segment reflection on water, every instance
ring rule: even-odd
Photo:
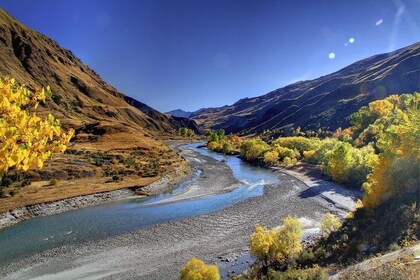
[[[231,168],[235,177],[244,184],[231,192],[185,201],[180,201],[166,204],[148,205],[150,203],[169,198],[181,190],[195,178],[181,184],[170,193],[148,198],[133,198],[80,209],[51,216],[30,219],[0,232],[0,266],[25,256],[61,245],[112,236],[131,231],[147,226],[177,219],[210,213],[224,208],[250,197],[262,195],[264,184],[276,182],[269,170],[252,166],[235,157],[220,155],[198,147],[201,143],[194,143],[183,147],[220,160],[224,159],[226,164]],[[200,170],[194,175],[199,176]]]

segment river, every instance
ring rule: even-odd
[[[195,199],[170,200],[188,191],[189,186],[201,176],[201,170],[196,170],[192,178],[177,186],[172,192],[153,197],[143,198],[137,197],[71,211],[51,216],[35,218],[17,224],[0,232],[0,266],[4,265],[42,251],[69,244],[81,243],[97,239],[102,239],[137,230],[148,226],[189,217],[207,214],[227,207],[249,198],[262,195],[264,185],[277,183],[278,179],[272,171],[253,166],[233,156],[222,155],[209,151],[204,148],[199,148],[202,143],[196,143],[182,146],[182,148],[222,161],[229,166],[234,176],[240,183],[232,191],[200,197]],[[194,158],[198,162],[204,159]]]

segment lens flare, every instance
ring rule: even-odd
[[[351,43],[351,44],[355,42],[355,39],[353,37],[349,39],[349,43]]]
[[[375,24],[377,26],[381,25],[383,23],[383,19],[378,20]]]
[[[335,53],[331,52],[329,55],[329,59],[334,59],[335,57]]]

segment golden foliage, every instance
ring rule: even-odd
[[[29,109],[37,108],[38,105],[45,100],[50,91],[49,88],[38,90],[32,92],[25,87],[17,85],[14,79],[5,78],[0,80],[0,178],[11,168],[24,171],[34,167],[42,168],[45,161],[55,152],[64,152],[66,149],[66,145],[74,135],[74,131],[62,132],[59,120],[55,119],[51,114],[44,118],[40,118],[34,113],[30,113]]]
[[[263,226],[257,225],[255,230],[250,239],[250,247],[251,255],[262,261],[264,265],[268,265],[271,262],[281,262],[286,259],[296,257],[302,249],[301,241],[302,231],[301,225],[298,219],[293,217],[286,217],[283,221],[283,225],[278,229],[269,229]]]
[[[419,184],[419,175],[420,147],[419,143],[420,127],[420,93],[411,95],[391,96],[385,99],[388,103],[392,104],[392,110],[387,108],[386,113],[381,112],[381,118],[376,119],[375,123],[380,129],[377,135],[377,146],[381,151],[377,160],[371,163],[373,167],[373,172],[367,176],[367,181],[362,185],[365,192],[363,202],[365,206],[369,208],[376,207],[384,199],[394,194],[398,194],[415,191]],[[375,112],[380,109],[375,107]]]
[[[302,227],[298,219],[294,217],[287,217],[283,220],[283,224],[279,230],[275,232],[273,237],[274,241],[272,251],[272,258],[277,261],[280,262],[286,259],[296,257],[301,252],[302,248],[301,242],[302,232]]]
[[[267,151],[264,155],[263,159],[264,163],[271,165],[275,165],[278,162],[279,156],[278,152],[274,150],[270,151]]]
[[[324,216],[321,220],[320,223],[321,233],[323,236],[327,236],[331,234],[329,233],[336,231],[340,228],[342,224],[339,218],[336,216],[328,212]]]
[[[270,248],[272,248],[274,241],[273,234],[274,236],[274,230],[270,230],[266,227],[258,225],[256,225],[255,231],[251,234],[250,239],[250,251],[251,255],[261,260],[268,258],[269,252],[270,252]]]
[[[203,262],[203,261],[196,258],[193,258],[181,269],[180,274],[180,279],[183,280],[219,280],[220,278],[220,274],[218,268],[214,265],[208,265]]]

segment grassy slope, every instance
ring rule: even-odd
[[[142,103],[129,98],[102,80],[94,71],[84,64],[69,50],[62,48],[58,43],[21,23],[0,9],[0,76],[10,76],[31,88],[50,85],[53,93],[51,99],[37,110],[38,115],[52,114],[61,120],[64,128],[73,127],[77,134],[68,148],[81,152],[89,152],[83,158],[74,154],[55,155],[42,171],[35,171],[23,176],[32,182],[43,181],[27,187],[18,187],[22,182],[17,182],[5,191],[7,197],[11,190],[15,197],[0,199],[0,212],[20,206],[94,192],[126,187],[131,184],[145,184],[152,180],[134,169],[134,165],[107,163],[101,166],[91,163],[96,160],[90,155],[99,151],[111,156],[129,158],[144,170],[149,159],[158,159],[160,163],[160,174],[168,172],[183,164],[182,159],[175,153],[169,150],[160,140],[174,138],[178,127],[188,125],[196,129],[195,124],[181,119],[176,119],[161,113]],[[92,187],[105,180],[109,180],[111,171],[128,178],[117,184],[103,184],[99,187]],[[55,178],[60,181],[58,190],[45,186],[45,182]],[[135,181],[129,183],[128,177]],[[133,156],[132,151],[138,151]]]

